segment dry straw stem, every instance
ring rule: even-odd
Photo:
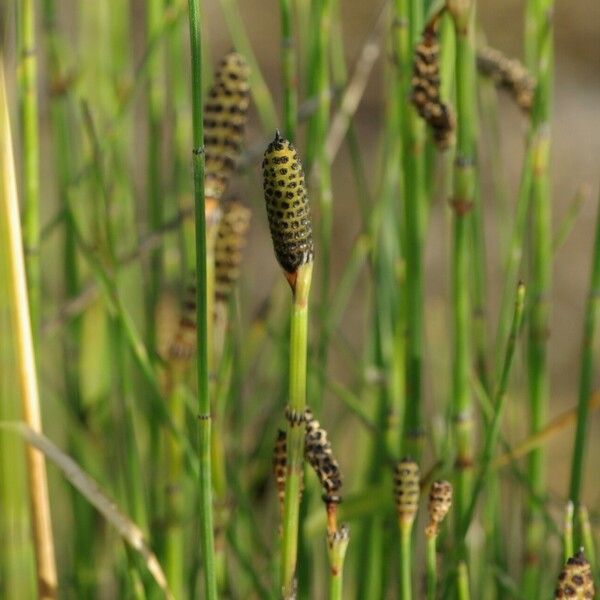
[[[119,534],[143,559],[149,572],[163,592],[168,600],[174,599],[168,588],[165,575],[155,555],[152,551],[141,529],[124,514],[120,511],[113,501],[104,494],[97,482],[88,475],[71,457],[66,454],[45,436],[22,423],[5,423],[0,423],[0,427],[17,433],[29,444],[33,446],[59,468],[65,477],[104,517],[116,530]]]
[[[584,555],[582,548],[575,555],[568,559],[559,576],[557,586],[555,592],[555,599],[584,600],[590,600],[594,598],[594,584],[590,565]]]
[[[34,431],[41,432],[42,428],[40,404],[29,309],[28,296],[23,253],[15,170],[2,56],[0,54],[0,205],[1,217],[7,225],[6,251],[9,265],[12,320],[15,334],[14,343],[19,373],[23,419]],[[31,510],[31,523],[35,547],[39,598],[56,598],[58,582],[56,568],[45,462],[44,456],[28,445],[26,452]]]

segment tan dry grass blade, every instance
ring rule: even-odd
[[[21,227],[8,104],[4,75],[3,56],[0,54],[0,218],[5,221],[7,234],[0,251],[7,253],[10,279],[7,286],[11,296],[10,301],[11,317],[14,327],[14,346],[20,386],[23,419],[34,430],[38,431],[42,429],[38,387],[23,253]],[[58,585],[45,462],[43,455],[29,447],[26,452],[31,512],[31,524],[35,549],[39,599],[56,599]]]
[[[103,516],[117,531],[122,538],[143,557],[148,570],[164,593],[165,597],[171,600],[173,596],[169,590],[166,578],[157,558],[150,548],[141,530],[131,519],[121,512],[114,502],[102,491],[98,483],[85,472],[70,456],[66,454],[44,435],[35,431],[24,423],[14,422],[0,422],[0,428],[18,433],[26,442],[44,454],[46,458],[56,465],[68,480]]]

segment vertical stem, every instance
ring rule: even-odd
[[[397,31],[396,47],[398,55],[398,66],[400,78],[399,102],[400,128],[405,220],[405,258],[406,270],[405,307],[400,310],[406,310],[405,331],[403,327],[397,327],[397,335],[406,336],[405,359],[406,409],[403,438],[405,443],[403,452],[412,456],[419,456],[422,443],[421,389],[423,306],[422,248],[425,223],[426,187],[424,149],[425,133],[424,124],[410,103],[406,101],[411,83],[411,66],[414,46],[421,33],[423,18],[423,3],[416,0],[395,0],[395,15]]]
[[[467,565],[464,561],[460,561],[458,568],[458,600],[470,600],[469,580],[468,569]]]
[[[599,201],[597,211],[595,238],[592,255],[592,264],[590,274],[590,285],[587,298],[581,354],[577,424],[572,461],[569,497],[576,507],[579,505],[584,465],[587,427],[588,423],[589,401],[592,391],[594,372],[594,365],[598,365],[598,357],[597,342],[600,331],[599,323],[600,319],[600,203]]]
[[[151,57],[152,64],[149,70],[147,115],[148,123],[147,185],[148,211],[149,223],[151,231],[159,229],[163,221],[163,202],[164,198],[161,188],[161,159],[160,155],[161,135],[161,120],[163,109],[163,98],[162,89],[165,81],[161,79],[160,55]],[[147,314],[148,346],[151,352],[155,351],[156,340],[155,325],[155,310],[160,292],[163,266],[162,261],[162,246],[159,246],[151,252],[150,261],[150,282],[147,298]],[[147,40],[152,40],[162,25],[163,5],[163,0],[150,0],[146,5],[146,24]]]
[[[412,523],[403,523],[400,523],[400,575],[400,600],[412,600]]]
[[[436,555],[437,535],[428,535],[426,543],[426,564],[427,586],[427,600],[436,600],[437,586],[437,557]]]
[[[570,501],[568,501],[565,508],[564,520],[563,543],[563,558],[565,563],[574,553],[573,546],[573,530],[574,508],[574,504]]]
[[[328,532],[327,541],[330,566],[329,589],[329,600],[342,600],[343,596],[343,572],[345,556],[349,540],[349,529],[343,524],[340,529],[333,532]]]
[[[9,259],[9,263],[12,321],[15,334],[15,343],[21,390],[23,420],[36,431],[41,432],[42,428],[40,404],[33,343],[22,243],[21,229],[8,106],[2,60],[0,57],[0,172],[2,176],[0,183],[0,209],[7,226],[6,252]],[[56,568],[45,462],[44,455],[28,446],[26,452],[31,514],[31,523],[36,554],[39,598],[49,599],[56,598],[58,585]]]
[[[287,427],[287,470],[283,517],[283,532],[282,537],[280,587],[282,596],[285,600],[294,597],[296,562],[297,556],[300,496],[303,472],[304,430],[303,423],[288,418]],[[313,265],[312,261],[298,268],[291,315],[290,336],[289,391],[288,411],[291,414],[302,415],[306,406],[306,372],[307,350],[308,304]]]
[[[283,122],[284,136],[294,143],[297,118],[297,87],[296,56],[294,46],[292,19],[292,4],[291,0],[280,0],[281,26],[281,42],[283,85]]]
[[[39,141],[37,83],[37,53],[35,35],[35,23],[34,0],[24,0],[17,4],[19,28],[18,34],[19,50],[18,80],[19,84],[20,113],[23,159],[23,199],[24,203],[23,222],[23,242],[25,250],[25,256],[31,319],[34,338],[37,334],[40,318],[41,282],[39,243]]]
[[[474,3],[470,1],[462,2],[448,3],[454,21],[456,41],[457,136],[452,205],[454,210],[452,269],[453,372],[452,389],[457,449],[456,521],[458,535],[467,509],[471,494],[473,463],[473,423],[472,406],[469,387],[470,363],[470,337],[468,229],[470,210],[473,206],[475,191],[475,117],[476,111],[475,96]],[[464,558],[464,548],[460,549],[459,558]]]
[[[531,299],[528,353],[528,391],[530,410],[530,430],[533,435],[541,428],[546,420],[549,395],[549,381],[547,357],[547,345],[550,307],[552,256],[551,223],[551,201],[548,165],[550,138],[550,104],[552,84],[553,40],[552,15],[553,0],[536,0],[533,8],[528,2],[528,18],[534,19],[535,41],[535,73],[538,82],[532,116],[532,133],[534,137],[531,198]],[[525,597],[537,597],[539,590],[539,562],[544,543],[544,526],[540,508],[530,503],[528,510],[525,567],[523,588]],[[543,497],[545,491],[544,450],[538,447],[531,453],[528,463],[528,477],[534,496]]]
[[[211,474],[211,410],[208,389],[208,366],[207,335],[208,318],[207,309],[207,265],[206,232],[204,186],[204,152],[202,82],[202,61],[200,15],[200,0],[188,0],[192,73],[193,160],[196,246],[197,314],[197,365],[199,426],[200,496],[200,524],[202,555],[204,565],[205,593],[207,600],[217,599],[214,540]]]

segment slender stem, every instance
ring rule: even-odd
[[[412,600],[412,523],[401,522],[400,527],[400,570],[399,574],[400,580],[400,600]]]
[[[150,230],[154,232],[161,227],[163,220],[163,205],[164,199],[161,187],[161,158],[160,153],[161,137],[161,124],[164,101],[163,93],[164,83],[161,79],[162,71],[160,67],[160,55],[155,55],[151,59],[147,98],[147,129],[148,133],[147,174],[147,189],[148,213]],[[155,321],[155,311],[161,287],[163,266],[162,247],[158,246],[152,251],[150,256],[149,289],[147,296],[147,313],[148,345],[152,353],[155,349],[156,342]],[[150,0],[146,5],[146,23],[147,39],[151,40],[160,29],[162,21],[163,0]]]
[[[437,586],[437,556],[436,552],[437,540],[437,535],[428,535],[426,543],[426,565],[427,587],[427,600],[436,600]]]
[[[550,139],[550,104],[552,89],[553,38],[552,15],[553,0],[536,0],[535,6],[527,5],[533,11],[527,16],[534,21],[535,39],[535,67],[533,71],[538,81],[533,109],[531,129],[535,140],[533,151],[531,200],[531,305],[529,323],[529,339],[527,361],[531,433],[536,433],[546,421],[549,397],[549,380],[547,350],[550,304],[552,263],[551,200],[548,166]],[[537,597],[540,592],[540,574],[539,563],[544,544],[544,526],[538,508],[530,504],[528,508],[528,524],[525,543],[526,563],[523,578],[523,589],[525,597]],[[545,460],[543,448],[538,448],[531,453],[528,463],[528,478],[536,496],[543,497],[546,489],[544,464]]]
[[[23,230],[28,290],[32,327],[35,338],[39,329],[41,301],[41,278],[39,240],[40,234],[39,219],[40,215],[39,202],[39,139],[37,85],[37,53],[35,35],[35,23],[34,0],[25,0],[17,4],[19,20],[19,58],[18,77],[20,97],[20,113],[23,159],[23,199],[24,203]]]
[[[2,58],[0,56],[0,174],[0,216],[6,224],[7,237],[5,251],[9,264],[12,323],[21,390],[23,420],[33,429],[40,433],[42,429],[41,412],[27,289],[14,159],[13,154],[9,115]],[[56,599],[58,586],[45,461],[43,454],[28,446],[26,452],[32,528],[36,558],[39,598]]]
[[[329,600],[342,600],[343,596],[343,572],[345,556],[349,541],[349,529],[343,524],[340,529],[334,532],[329,532],[327,541],[328,545],[328,553],[330,566],[329,589]]]
[[[582,544],[585,550],[585,553],[591,566],[593,576],[596,586],[600,585],[600,566],[596,558],[596,550],[588,510],[584,505],[580,504],[577,510],[577,517],[579,528],[581,532]]]
[[[396,336],[406,336],[405,359],[406,411],[403,436],[405,444],[403,452],[412,456],[419,456],[422,441],[421,388],[423,309],[422,243],[425,223],[426,200],[424,147],[425,137],[424,123],[418,116],[413,106],[406,101],[411,83],[410,73],[414,46],[421,33],[423,18],[423,3],[416,0],[395,0],[395,15],[397,26],[396,47],[400,80],[399,107],[400,136],[402,141],[401,152],[403,171],[404,211],[404,227],[405,231],[404,250],[406,269],[405,306],[398,309],[406,314],[405,321],[400,314]]]
[[[574,554],[573,545],[573,530],[574,508],[574,502],[568,501],[565,508],[564,519],[563,542],[563,558],[565,563]]]
[[[202,553],[204,569],[205,593],[207,600],[214,600],[217,596],[215,564],[212,488],[211,479],[211,411],[208,384],[208,356],[207,341],[208,325],[207,302],[207,262],[205,209],[204,188],[204,150],[202,86],[202,61],[200,15],[200,0],[189,0],[189,17],[192,70],[193,161],[195,218],[196,245],[197,317],[197,365],[199,426],[200,496],[200,526]]]
[[[296,56],[294,46],[292,16],[292,4],[291,0],[280,0],[281,28],[282,67],[283,83],[283,119],[284,137],[293,142],[295,138],[298,105],[297,90]]]
[[[460,561],[458,568],[458,600],[470,600],[470,594],[469,577],[468,568],[466,562]]]
[[[452,205],[454,209],[454,223],[452,265],[452,288],[453,352],[453,410],[455,423],[457,450],[456,522],[457,532],[460,538],[461,523],[465,516],[471,496],[473,461],[473,418],[469,384],[470,364],[469,257],[468,231],[469,212],[473,205],[475,192],[475,68],[474,35],[474,2],[458,2],[451,8],[456,36],[457,137]],[[459,552],[459,558],[465,557]]]
[[[590,281],[585,314],[581,356],[577,424],[572,461],[570,488],[569,496],[575,506],[579,505],[585,458],[586,437],[588,424],[589,404],[593,386],[594,366],[598,364],[599,354],[597,341],[600,333],[600,201],[597,210],[595,240],[592,255],[592,263],[590,275]]]
[[[303,474],[304,429],[301,423],[293,423],[288,419],[287,428],[287,472],[285,488],[281,558],[280,586],[282,597],[286,599],[293,597],[295,585],[295,576],[298,539],[300,496]],[[308,316],[308,302],[312,275],[313,263],[309,262],[298,268],[291,315],[290,336],[289,390],[288,411],[293,414],[302,414],[306,405],[306,372]]]
[[[464,515],[461,531],[461,537],[466,536],[470,523],[475,511],[478,497],[485,485],[491,470],[492,460],[499,436],[501,420],[506,399],[506,393],[517,339],[521,326],[523,317],[525,297],[525,286],[521,283],[517,288],[516,298],[512,325],[509,337],[507,341],[502,372],[493,400],[494,413],[487,429],[483,454],[481,460],[481,469],[473,490],[469,504]]]

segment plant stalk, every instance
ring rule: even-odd
[[[293,423],[288,419],[286,431],[287,435],[287,471],[284,502],[280,581],[282,598],[286,599],[294,597],[295,589],[295,577],[298,541],[300,494],[303,479],[304,429],[302,422]],[[313,262],[311,261],[298,268],[293,297],[290,330],[289,397],[287,410],[290,414],[303,415],[306,405],[306,379],[308,312],[308,302],[312,276]]]
[[[209,394],[208,358],[207,266],[206,226],[204,188],[204,149],[202,83],[202,60],[200,14],[200,0],[188,0],[192,75],[193,164],[196,246],[197,316],[197,366],[199,441],[200,526],[202,555],[204,566],[205,597],[209,600],[216,600],[217,594],[215,559],[212,486],[211,479],[211,410]]]

